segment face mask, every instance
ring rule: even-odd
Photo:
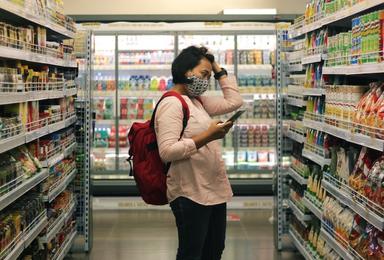
[[[194,76],[188,77],[188,80],[191,80],[192,82],[187,84],[187,90],[189,95],[193,97],[201,96],[205,91],[207,91],[209,84],[209,80],[199,78],[193,75]]]

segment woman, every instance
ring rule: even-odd
[[[171,162],[167,180],[167,196],[175,218],[178,231],[179,243],[177,255],[177,260],[213,260],[220,259],[225,246],[226,218],[226,204],[231,198],[233,194],[226,173],[226,167],[221,154],[221,145],[218,139],[222,139],[232,126],[233,122],[222,124],[217,120],[212,120],[211,116],[221,115],[238,109],[243,104],[235,79],[230,80],[225,70],[221,68],[214,60],[214,56],[208,53],[206,48],[192,46],[183,50],[174,61],[172,65],[172,73],[174,85],[173,90],[182,95],[189,107],[190,117],[186,128],[181,139],[183,114],[181,102],[175,97],[165,98],[159,105],[155,117],[155,128],[160,156],[164,162]],[[212,70],[223,91],[223,97],[214,97],[200,96],[207,90]]]

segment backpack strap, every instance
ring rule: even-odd
[[[190,115],[190,111],[188,105],[184,99],[178,92],[173,91],[169,91],[164,94],[163,95],[156,105],[151,118],[150,126],[154,129],[155,115],[158,107],[160,103],[164,98],[172,96],[178,98],[182,105],[183,111],[183,129],[180,135],[180,139],[181,138],[187,125]]]

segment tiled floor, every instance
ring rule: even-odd
[[[94,232],[93,251],[88,255],[73,255],[68,259],[117,260],[123,259],[136,260],[170,260],[175,259],[177,244],[177,238],[176,229],[171,211],[165,210],[117,210],[103,211],[99,210],[94,212]],[[231,210],[227,213],[233,218],[228,223],[226,247],[222,260],[288,259],[302,259],[300,255],[290,252],[278,253],[274,250],[273,233],[273,227],[268,220],[271,215],[271,210]],[[240,221],[237,220],[239,216]]]

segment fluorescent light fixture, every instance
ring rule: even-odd
[[[223,12],[224,15],[275,15],[277,14],[277,10],[275,9],[224,9]]]

